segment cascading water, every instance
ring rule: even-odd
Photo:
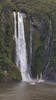
[[[45,45],[45,50],[47,55],[46,58],[47,58],[46,61],[45,67],[43,71],[42,69],[42,72],[40,74],[40,79],[37,81],[41,82],[45,82],[44,81],[46,78],[46,73],[48,66],[49,68],[50,60],[50,56],[51,52],[50,54],[51,47],[51,43],[52,39],[51,41],[52,35],[52,23],[50,18],[49,21],[49,29],[47,39],[47,43]],[[43,81],[43,79],[44,79],[44,80]]]
[[[30,18],[30,58],[29,56],[30,60],[30,65],[31,67],[32,59],[32,35],[33,31],[32,22]]]
[[[18,64],[19,60],[19,56],[17,55],[19,55],[18,51],[18,47],[17,44],[18,45],[17,41],[18,43],[17,38],[17,34],[16,21],[16,14],[17,13],[13,12],[14,18],[14,39],[16,44],[16,53],[15,62],[18,68],[18,66],[19,62]]]
[[[46,73],[47,69],[49,66],[50,62],[51,50],[52,37],[52,22],[50,18],[49,21],[49,27],[48,38],[47,36],[48,40],[47,38],[47,44],[46,42],[45,48],[47,56],[46,58],[47,58],[46,64],[45,64],[44,68],[45,70],[43,72],[43,77],[46,78]]]
[[[30,77],[28,70],[27,58],[26,45],[24,33],[24,29],[23,18],[23,14],[18,12],[18,34],[17,36],[16,25],[16,12],[13,13],[14,17],[14,35],[16,46],[16,64],[19,69],[19,65],[20,65],[20,69],[22,78],[22,81],[30,81],[31,80]]]
[[[22,76],[22,81],[26,81],[26,82],[32,82],[33,84],[35,84],[35,82],[43,82],[44,80],[42,80],[42,73],[40,74],[40,79],[37,80],[34,80],[30,78],[29,69],[28,69],[28,64],[27,64],[27,52],[26,52],[26,42],[25,42],[25,35],[24,35],[24,23],[23,23],[23,14],[18,12],[18,21],[16,20],[16,12],[13,12],[13,15],[14,15],[14,39],[16,44],[16,64],[17,66],[20,69],[21,75]],[[30,21],[30,66],[31,66],[31,62],[32,62],[32,27],[31,24],[33,23]],[[48,38],[48,41],[47,41],[48,43],[47,43],[48,49],[47,49],[48,52],[47,52],[49,54],[50,52],[49,46],[50,46],[51,34],[52,32],[51,29],[53,28],[51,27],[51,21],[50,22],[49,38]],[[18,26],[18,31],[17,31],[17,26]],[[17,24],[19,24],[17,25]],[[48,62],[49,63],[49,61]],[[18,23],[17,23],[18,22]],[[50,57],[49,57],[50,58]],[[47,67],[46,68],[47,68]]]

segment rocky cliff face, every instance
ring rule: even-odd
[[[47,61],[48,57],[46,55],[45,46],[48,40],[48,36],[49,24],[49,16],[51,17],[52,21],[52,38],[51,47],[50,54],[51,52],[50,58],[50,62],[47,69],[45,73],[46,73],[47,80],[48,79],[56,79],[56,52],[55,53],[56,47],[56,4],[55,0],[54,1],[52,0],[44,1],[46,2],[39,0],[34,0],[36,1],[32,0],[31,1],[29,0],[6,0],[6,2],[5,2],[2,0],[0,4],[0,68],[3,73],[4,70],[8,70],[8,68],[9,64],[12,68],[12,62],[14,66],[16,66],[14,60],[15,50],[15,46],[13,38],[13,13],[14,9],[17,13],[17,11],[22,11],[26,13],[27,14],[27,18],[25,22],[25,27],[26,41],[28,45],[27,47],[28,53],[28,59],[29,57],[29,33],[30,29],[29,24],[29,19],[27,19],[31,16],[33,20],[33,55],[31,67],[32,75],[34,77],[36,77],[37,73],[40,74],[40,73],[44,68],[45,62]]]

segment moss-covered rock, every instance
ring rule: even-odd
[[[17,81],[21,81],[22,77],[21,79],[21,74],[19,70],[15,67],[11,68],[11,69],[8,73],[8,77],[12,79],[11,80]]]
[[[48,28],[47,25],[48,27],[48,17],[50,16],[52,20],[52,27],[53,31],[52,38],[52,45],[53,43],[52,47],[50,60],[50,64],[48,69],[49,73],[51,73],[51,71],[49,71],[52,67],[52,65],[54,70],[55,70],[56,64],[56,51],[55,53],[56,47],[56,0],[41,0],[43,1],[39,0],[5,0],[5,3],[4,0],[1,0],[0,3],[0,67],[1,73],[0,77],[1,76],[0,80],[3,76],[4,78],[4,71],[8,73],[8,78],[11,77],[11,79],[16,80],[16,79],[19,80],[18,78],[21,77],[20,72],[19,73],[15,65],[14,60],[14,55],[15,55],[13,51],[14,51],[14,47],[13,34],[14,34],[13,29],[13,23],[14,25],[13,18],[13,13],[14,9],[17,13],[17,11],[22,11],[22,9],[27,12],[27,17],[32,16],[34,23],[35,26],[37,26],[37,28],[38,31],[34,31],[33,34],[33,56],[31,68],[32,70],[33,76],[37,75],[37,73],[40,73],[42,69],[43,63],[45,62],[45,58],[44,53],[43,45],[45,45],[47,33]],[[29,22],[26,22],[25,25],[25,31],[27,43],[27,49],[29,49],[29,30],[26,28],[29,28]],[[47,27],[46,25],[47,28],[44,28],[42,27],[41,32],[45,34],[40,34],[40,32],[38,29],[40,29],[41,27],[41,25],[40,25],[43,21],[44,20],[45,20],[47,24],[46,23]],[[29,51],[27,51],[28,53],[29,56]]]
[[[19,70],[17,69],[16,65],[12,63],[9,59],[5,57],[6,58],[1,57],[0,64],[0,81],[12,81],[12,80],[16,81],[20,81],[21,79],[21,74]]]

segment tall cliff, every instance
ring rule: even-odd
[[[48,78],[46,79],[56,79],[56,51],[55,53],[56,49],[56,1],[50,0],[21,0],[1,0],[0,7],[0,72],[2,75],[2,76],[0,75],[2,77],[5,70],[9,72],[10,74],[12,66],[13,68],[16,67],[15,62],[15,44],[13,38],[13,33],[14,35],[13,29],[14,31],[13,26],[13,13],[14,9],[17,13],[17,11],[21,11],[25,12],[28,18],[31,16],[31,17],[33,20],[33,30],[34,28],[33,33],[33,55],[31,67],[32,76],[35,77],[36,77],[37,73],[40,74],[40,72],[44,70],[46,65],[46,63],[48,63],[47,59],[49,59],[46,55],[47,51],[44,50],[46,49],[44,49],[46,45],[46,43],[48,42],[49,22],[49,18],[51,19],[52,23],[52,30],[51,47],[49,55],[50,53],[50,62],[46,71],[43,72],[47,74],[44,76]],[[28,44],[27,50],[29,47],[29,32],[30,30],[29,23],[27,20],[25,23],[25,27],[26,41]],[[15,70],[12,76],[11,74],[11,76],[12,78],[17,79],[17,75],[15,74]],[[6,75],[9,77],[10,77],[10,75]],[[29,19],[25,19],[28,20],[29,20]],[[29,56],[29,51],[28,54]]]

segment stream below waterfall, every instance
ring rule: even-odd
[[[8,83],[2,84],[0,84],[0,100],[56,100],[56,84],[54,83],[47,82],[33,85],[33,84],[26,83],[20,82],[22,83],[14,83],[6,84]]]

